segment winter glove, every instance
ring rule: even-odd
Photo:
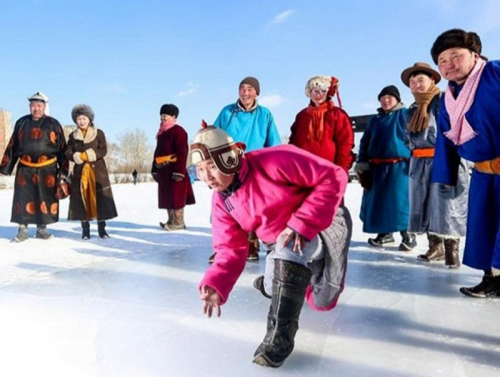
[[[369,162],[357,162],[354,169],[357,175],[358,179],[359,182],[362,187],[367,190],[370,190],[372,186],[372,173]]]
[[[89,161],[88,156],[86,152],[81,152],[80,155],[80,159],[85,162],[88,162]]]
[[[357,172],[357,176],[360,184],[365,190],[370,190],[372,187],[372,179],[373,181],[372,175],[372,171],[370,170],[362,172]]]
[[[151,174],[155,182],[159,182],[158,181],[157,173],[156,172],[152,172]]]
[[[172,175],[172,179],[176,182],[180,182],[184,179],[184,175],[180,173],[173,173]]]

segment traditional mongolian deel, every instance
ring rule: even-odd
[[[59,221],[59,202],[55,196],[57,177],[59,173],[68,174],[68,163],[65,157],[66,142],[62,128],[57,120],[46,115],[35,121],[30,114],[19,119],[15,125],[13,134],[0,164],[0,173],[7,175],[11,175],[17,162],[19,162],[16,173],[11,221],[20,224],[50,224]]]
[[[97,220],[108,220],[118,216],[113,197],[107,169],[104,159],[107,153],[107,145],[104,133],[99,129],[94,126],[89,126],[84,135],[81,129],[77,128],[69,137],[66,155],[69,161],[77,162],[74,166],[74,173],[72,177],[72,194],[70,202],[68,217],[69,220],[94,220],[88,217],[87,204],[84,199],[82,183],[82,174],[87,164],[91,168],[95,176]],[[80,153],[86,153],[88,158],[88,162],[81,161],[79,157]]]
[[[295,121],[291,127],[290,143],[310,152],[329,161],[333,162],[348,171],[352,165],[354,158],[352,151],[354,144],[354,134],[351,122],[346,112],[335,106],[331,100],[327,100],[317,107],[310,105],[297,114]]]
[[[152,174],[156,173],[158,184],[158,207],[162,209],[178,210],[195,203],[195,198],[188,174],[186,168],[187,158],[189,149],[188,144],[188,136],[185,130],[179,124],[174,126],[159,134],[157,138],[157,145],[154,154],[155,159],[164,156],[175,156],[175,161],[165,163],[160,167],[153,161]],[[172,179],[174,172],[182,175],[183,179],[178,182]]]
[[[469,173],[467,165],[463,159],[460,163],[457,184],[451,187],[440,184],[431,184],[431,178],[435,160],[431,157],[411,158],[409,171],[410,183],[409,187],[411,212],[408,231],[416,233],[429,232],[444,236],[460,237],[465,235]],[[440,106],[440,96],[435,96],[428,106],[429,119],[427,128],[417,133],[409,132],[409,146],[412,151],[421,150],[434,150],[436,139],[436,124]],[[418,107],[415,102],[408,110],[407,119],[408,124]]]
[[[475,163],[493,160],[500,157],[500,119],[499,115],[500,103],[500,61],[489,61],[485,66],[476,90],[474,101],[464,116],[473,130],[476,136],[464,143],[457,145],[443,134],[451,129],[450,119],[444,98],[438,120],[438,133],[436,143],[436,151],[432,181],[448,185],[457,185],[460,157]],[[488,270],[492,267],[500,269],[500,202],[500,168],[497,174],[484,172],[474,169],[470,184],[466,238],[463,261],[465,265],[482,270]],[[450,82],[450,89],[457,98],[462,87]]]
[[[360,141],[358,157],[358,163],[369,163],[372,177],[372,188],[364,190],[361,207],[360,217],[363,222],[363,231],[367,233],[389,233],[407,230],[409,217],[408,174],[410,151],[406,144],[407,137],[406,132],[406,115],[407,109],[398,104],[390,113],[385,113],[380,109],[378,114],[371,118]]]
[[[214,126],[222,129],[228,133],[237,142],[243,142],[246,146],[246,151],[248,152],[265,147],[273,146],[282,144],[271,112],[263,106],[257,105],[252,109],[246,112],[237,102],[224,107],[215,121]]]

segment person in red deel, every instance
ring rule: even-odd
[[[195,203],[195,199],[189,176],[186,169],[187,158],[189,150],[187,133],[177,122],[179,111],[178,107],[173,104],[164,104],[160,110],[161,123],[157,135],[157,145],[154,154],[154,160],[152,166],[152,173],[153,177],[158,183],[158,206],[162,209],[167,209],[168,219],[166,223],[160,222],[160,226],[168,231],[172,231],[181,230],[186,228],[184,220],[184,207]]]
[[[348,172],[353,164],[355,157],[352,151],[354,144],[354,134],[351,122],[347,113],[333,103],[332,98],[336,93],[340,107],[341,103],[338,91],[338,79],[331,76],[314,76],[306,82],[305,93],[310,100],[309,105],[298,113],[291,129],[289,143],[334,163]]]

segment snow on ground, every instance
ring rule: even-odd
[[[156,183],[114,185],[113,189],[120,217],[107,223],[111,239],[102,240],[97,237],[95,223],[92,224],[93,239],[81,241],[79,223],[66,221],[68,200],[62,202],[61,221],[49,227],[56,237],[47,241],[32,238],[20,244],[9,242],[18,230],[9,221],[13,190],[0,190],[0,377],[61,376],[70,377],[237,376],[394,376],[398,377],[463,376],[500,376],[500,342],[499,299],[468,299],[457,292],[460,286],[476,285],[482,273],[464,267],[459,270],[447,270],[441,262],[430,265],[415,261],[417,253],[425,251],[425,236],[418,236],[419,248],[411,253],[398,252],[395,248],[380,252],[368,247],[358,218],[361,190],[357,183],[349,184],[346,200],[354,219],[354,233],[350,252],[347,286],[336,309],[328,313],[315,312],[304,306],[294,352],[279,370],[265,369],[251,363],[253,353],[264,336],[269,301],[251,287],[253,279],[263,272],[264,261],[249,263],[223,310],[222,318],[208,319],[202,315],[196,287],[207,266],[207,259],[211,252],[211,234],[209,220],[210,192],[202,182],[195,182],[197,205],[187,207],[185,217],[189,230],[169,234],[158,227],[158,221],[165,221],[165,212],[156,208]]]

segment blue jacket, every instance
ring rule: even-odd
[[[250,111],[246,111],[238,105],[238,102],[225,106],[221,111],[214,123],[215,126],[225,131],[237,142],[243,142],[246,146],[246,153],[260,148],[273,146],[281,144],[281,140],[271,112],[266,108],[258,105]]]

